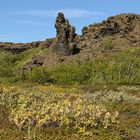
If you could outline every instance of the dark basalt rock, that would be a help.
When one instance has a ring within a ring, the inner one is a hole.
[[[55,38],[51,38],[44,41],[40,41],[29,43],[18,43],[0,42],[0,51],[8,51],[16,53],[21,53],[29,49],[41,47],[42,48],[50,49],[49,53],[56,52],[52,54],[59,54],[59,56],[67,56],[79,53],[79,52],[86,56],[92,54],[90,55],[97,53],[94,51],[98,49],[95,48],[100,48],[104,44],[105,40],[109,40],[111,39],[113,44],[113,48],[115,49],[139,46],[140,44],[140,15],[138,14],[121,14],[114,16],[112,16],[100,23],[95,23],[83,28],[82,31],[82,35],[77,35],[75,32],[75,27],[70,25],[69,20],[65,19],[64,14],[60,12],[57,17],[56,20],[55,25],[56,31],[57,33]]]
[[[58,12],[58,17],[57,15],[55,26],[57,34],[56,37],[56,41],[54,49],[54,52],[58,53],[56,54],[65,55],[71,55],[79,52],[79,49],[77,47],[76,36],[77,36],[75,32],[75,27],[70,25],[69,21],[66,18],[65,20],[64,14],[60,12],[59,14]]]
[[[97,48],[101,46],[104,41],[104,39],[111,38],[114,42],[114,47],[117,48],[124,48],[132,46],[138,46],[140,43],[140,15],[134,14],[121,14],[114,16],[110,17],[106,20],[102,21],[104,22],[92,24],[86,27],[86,25],[82,30],[82,36],[81,36],[79,41],[78,42],[78,47],[85,51],[86,52],[87,50]]]

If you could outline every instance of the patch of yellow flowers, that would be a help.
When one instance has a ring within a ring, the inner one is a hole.
[[[88,96],[89,93],[85,94],[78,90],[73,88],[72,89],[56,87],[57,86],[46,86],[42,87],[41,86],[37,87],[25,89],[21,88],[16,88],[10,87],[3,90],[3,96],[5,97],[5,101],[6,101],[11,110],[10,116],[9,117],[10,121],[17,125],[19,128],[36,127],[48,127],[52,126],[70,129],[72,128],[73,129],[80,133],[93,132],[99,128],[103,128],[105,129],[111,126],[115,123],[117,123],[118,112],[109,112],[104,106],[100,105],[94,104],[91,97],[92,95]]]

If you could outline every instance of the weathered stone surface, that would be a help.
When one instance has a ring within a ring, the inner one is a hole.
[[[111,38],[112,38],[114,46],[114,48],[125,48],[129,47],[136,46],[140,45],[140,15],[134,14],[121,14],[114,16],[110,17],[106,20],[100,23],[92,24],[82,29],[82,36],[79,36],[78,45],[78,47],[82,49],[84,51],[84,55],[90,49],[94,50],[95,48],[99,48],[102,44],[104,40],[104,39]]]
[[[68,20],[66,19],[65,18],[63,13],[59,13],[56,20],[55,26],[57,34],[55,38],[44,40],[46,41],[40,41],[29,43],[16,43],[0,42],[0,50],[9,51],[17,53],[20,53],[28,49],[37,48],[35,47],[49,48],[45,58],[33,59],[31,63],[28,65],[34,65],[32,66],[39,65],[44,65],[44,63],[43,59],[45,59],[45,63],[49,63],[49,66],[54,64],[58,61],[57,57],[58,57],[60,62],[64,62],[64,60],[71,58],[75,56],[68,57],[66,56],[74,54],[79,53],[80,50],[80,56],[87,58],[87,56],[92,57],[98,55],[100,55],[104,50],[102,46],[105,46],[104,43],[110,42],[110,38],[113,45],[112,44],[114,50],[130,47],[135,47],[140,46],[140,15],[138,14],[121,14],[114,16],[110,17],[106,20],[100,23],[92,24],[82,29],[82,35],[76,35],[75,31],[75,27],[71,26]],[[60,58],[63,57],[63,59]]]
[[[77,45],[77,43],[75,39],[77,35],[76,35],[75,31],[75,27],[70,25],[69,21],[66,18],[65,20],[64,14],[60,12],[59,14],[58,12],[58,17],[57,15],[55,26],[57,34],[56,37],[56,41],[54,49],[54,52],[58,53],[56,54],[65,55],[69,55],[74,54],[78,52]]]

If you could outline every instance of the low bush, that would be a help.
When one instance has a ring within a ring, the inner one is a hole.
[[[79,135],[84,140],[83,136],[86,136],[86,139],[93,139],[97,140],[108,139],[136,139],[138,135],[138,129],[140,126],[139,110],[140,102],[139,93],[140,87],[129,87],[125,86],[119,87],[114,90],[105,90],[95,91],[91,93],[71,87],[72,88],[64,88],[57,86],[52,85],[50,86],[35,86],[31,87],[7,86],[2,86],[0,89],[0,107],[7,107],[3,110],[8,112],[5,117],[6,122],[10,121],[10,124],[14,124],[14,128],[10,126],[5,126],[12,128],[12,133],[16,134],[15,130],[18,132],[16,126],[21,130],[19,133],[24,133],[23,137],[27,136],[28,140],[31,137],[35,138],[40,137],[40,139],[46,139],[46,135],[50,140],[52,136],[59,138],[62,137],[74,139],[73,135],[77,136],[77,140]],[[1,134],[5,139],[9,139],[10,135],[9,132],[9,128],[2,128],[3,132]],[[128,90],[133,90],[137,93],[135,97],[132,93],[128,93]],[[0,114],[0,119],[3,120],[3,118],[1,118],[2,114]],[[49,129],[52,133],[47,133]],[[38,135],[38,131],[43,132]]]
[[[26,73],[26,79],[27,79],[32,82],[39,83],[40,84],[49,82],[50,78],[50,76],[48,70],[44,67],[37,67],[33,69],[31,70],[33,71]]]
[[[91,76],[92,70],[90,63],[91,64],[89,61],[88,63],[78,64],[68,64],[70,65],[63,64],[56,67],[52,70],[50,71],[51,79],[54,83],[61,84],[77,84],[75,83],[83,84],[88,83]]]
[[[104,50],[112,50],[114,48],[113,39],[110,37],[106,38],[105,38],[102,43],[101,46]]]
[[[93,65],[92,78],[93,84],[111,84],[128,85],[139,85],[140,83],[140,58],[138,57],[140,53],[140,49],[139,48],[137,49],[130,49],[114,54],[108,54],[107,56],[103,56],[99,58],[97,58],[93,61]]]
[[[3,52],[0,57],[0,79],[1,81],[14,82],[26,80],[37,83],[42,84],[48,82],[56,84],[79,84],[106,85],[110,84],[119,85],[140,85],[140,48],[131,48],[129,49],[120,51],[116,53],[110,52],[106,53],[101,56],[98,56],[85,62],[79,60],[78,63],[74,62],[73,62],[69,64],[59,64],[51,69],[48,70],[46,67],[38,67],[33,69],[32,71],[23,73],[17,72],[18,71],[31,59],[31,52],[30,52],[28,57],[25,57],[22,53],[20,56],[16,54],[16,55],[9,53],[7,53]]]
[[[112,127],[114,123],[115,124],[118,123],[118,112],[114,111],[113,112],[108,110],[102,105],[98,105],[93,103],[94,101],[92,97],[92,94],[88,95],[80,92],[73,89],[68,89],[58,88],[54,87],[55,91],[53,89],[51,92],[52,87],[37,88],[33,87],[34,88],[24,89],[25,90],[18,88],[11,87],[9,88],[4,88],[2,92],[0,97],[0,101],[3,105],[7,106],[10,110],[10,114],[9,118],[11,122],[18,126],[19,128],[30,129],[33,127],[41,128],[42,127],[59,127],[65,129],[73,129],[73,132],[85,134],[83,135],[93,135],[94,132],[100,130],[100,128],[105,129]]]
[[[13,68],[15,65],[16,61],[20,60],[19,59],[19,56],[17,55],[13,55],[12,53],[8,52],[0,52],[0,77],[2,78],[11,77],[15,74],[13,74],[14,72]]]

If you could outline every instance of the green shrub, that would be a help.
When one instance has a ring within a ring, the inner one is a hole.
[[[83,134],[88,135],[93,135],[94,131],[100,131],[100,128],[103,128],[105,130],[108,128],[113,127],[114,124],[118,124],[118,112],[114,111],[109,112],[104,105],[98,105],[93,102],[95,102],[94,98],[94,94],[85,94],[81,91],[73,88],[70,89],[57,87],[52,85],[50,86],[38,86],[31,88],[20,88],[17,86],[16,88],[12,87],[4,88],[0,96],[0,103],[1,103],[9,108],[9,120],[13,123],[20,128],[29,129],[32,127],[42,128],[49,127],[47,128],[54,127],[58,127],[61,129],[67,130],[72,128],[74,132]]]
[[[113,41],[114,40],[110,37],[106,38],[105,38],[102,43],[101,46],[104,50],[112,50],[114,46]]]
[[[140,49],[130,49],[123,51],[116,54],[108,54],[108,56],[103,56],[99,58],[96,58],[93,62],[93,67],[92,80],[94,84],[103,84],[101,83],[108,84],[126,84],[133,85],[140,84],[140,60],[139,56],[140,52]]]
[[[59,84],[73,84],[77,83],[81,84],[88,83],[91,75],[92,69],[91,70],[90,62],[83,64],[71,64],[67,65],[63,64],[58,66],[55,68],[50,72],[51,74],[51,80],[56,83]]]
[[[48,70],[44,67],[37,67],[35,68],[30,72],[26,74],[26,79],[30,80],[32,82],[36,82],[41,84],[44,83],[48,82],[50,78],[48,77],[50,77],[49,74]]]
[[[110,51],[109,52],[96,57],[92,60],[84,61],[78,60],[69,64],[60,64],[57,66],[53,68],[48,71],[45,67],[40,67],[34,68],[30,73],[29,71],[24,77],[24,73],[21,72],[22,67],[28,62],[30,61],[34,54],[38,50],[30,50],[27,52],[22,53],[24,54],[14,54],[7,52],[0,52],[0,81],[12,82],[16,82],[26,80],[33,81],[31,82],[44,83],[49,82],[57,84],[77,84],[75,83],[82,84],[104,85],[108,84],[127,85],[140,85],[140,48],[131,48],[129,49],[120,51],[116,53],[114,53]],[[39,53],[39,54],[43,51],[37,53]]]
[[[0,78],[11,77],[15,74],[13,74],[14,72],[13,67],[14,67],[16,62],[19,58],[19,56],[17,55],[15,55],[9,52],[0,52]]]
[[[39,55],[43,55],[44,51],[44,49],[38,48],[32,48],[34,49],[30,49],[22,53],[18,53],[20,54],[10,52],[0,51],[0,82],[7,83],[11,83],[15,82],[22,81],[25,79],[24,74],[22,71],[23,66],[27,64],[27,63],[31,61],[32,58]]]
[[[93,85],[102,84],[110,84],[129,85],[139,85],[140,83],[140,60],[139,56],[140,52],[140,49],[131,49],[133,48],[126,50],[116,53],[117,54],[109,53],[104,56],[97,57],[93,60],[89,60],[89,61],[85,63],[79,62],[81,63],[73,63],[68,65],[64,64],[58,66],[51,71],[51,78],[54,83],[65,84],[73,84],[77,83],[82,84],[95,84]]]

